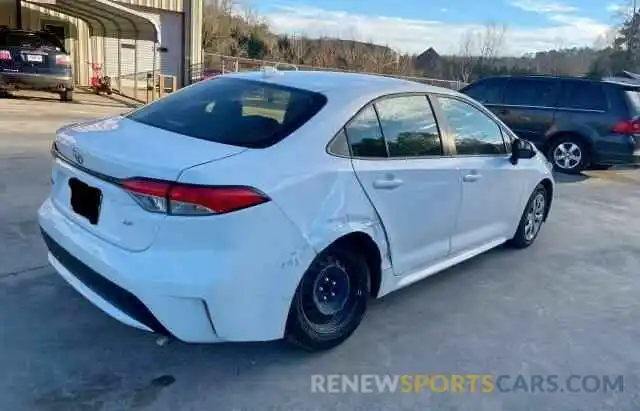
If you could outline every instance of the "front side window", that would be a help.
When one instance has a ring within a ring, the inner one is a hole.
[[[504,94],[504,104],[509,105],[543,107],[554,107],[556,101],[558,90],[558,82],[554,80],[544,79],[528,79],[511,79],[506,88]]]
[[[361,157],[374,158],[387,157],[387,150],[376,113],[372,105],[368,105],[353,118],[345,128],[345,131],[351,148],[351,152],[354,157]]]
[[[565,80],[562,85],[560,95],[558,99],[557,107],[562,108],[605,111],[607,108],[607,100],[602,87],[600,83],[588,81],[581,81]]]
[[[327,98],[319,93],[257,81],[233,78],[218,78],[201,82],[183,89],[140,109],[134,111],[126,116],[129,119],[151,126],[191,137],[219,143],[251,148],[263,148],[268,147],[284,139],[312,118],[326,104]]]
[[[492,119],[470,104],[453,98],[441,97],[436,97],[441,106],[450,131],[455,140],[456,151],[458,155],[497,155],[506,154],[506,149],[500,128]]]
[[[442,147],[438,127],[430,105],[426,96],[407,96],[386,98],[375,103],[383,133],[387,143],[390,157],[436,156],[442,155]]]

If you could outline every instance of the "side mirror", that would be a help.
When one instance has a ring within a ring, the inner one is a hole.
[[[536,155],[536,151],[531,143],[525,140],[519,139],[515,139],[512,144],[512,148],[511,163],[515,165],[519,159],[528,159],[532,158]]]

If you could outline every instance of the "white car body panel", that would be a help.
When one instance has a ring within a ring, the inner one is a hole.
[[[39,222],[45,234],[88,268],[136,296],[172,335],[186,342],[261,341],[283,338],[291,301],[303,274],[318,253],[340,238],[351,233],[365,233],[377,246],[381,259],[379,297],[503,243],[514,234],[526,202],[533,189],[545,178],[553,185],[553,177],[541,155],[512,165],[506,156],[493,158],[451,157],[382,161],[353,159],[327,154],[327,144],[358,110],[376,97],[398,93],[448,93],[465,98],[457,93],[406,81],[371,76],[330,73],[285,72],[264,77],[261,73],[241,73],[227,76],[281,84],[323,93],[329,100],[324,108],[290,136],[266,149],[249,149],[204,141],[147,126],[119,117],[65,128],[59,131],[55,144],[68,161],[54,160],[52,193],[39,210]],[[144,211],[121,187],[90,172],[117,178],[143,177],[170,180],[188,184],[251,186],[267,194],[272,201],[228,214],[197,217],[157,214]],[[68,180],[72,176],[104,192],[99,224],[93,226],[70,210]],[[85,297],[119,321],[143,329],[149,329],[80,282],[65,265],[50,253],[49,259],[56,270]],[[404,183],[395,189],[374,189],[373,182],[391,173]],[[483,177],[474,183],[462,181],[474,169]],[[84,156],[84,165],[74,164],[74,148]]]

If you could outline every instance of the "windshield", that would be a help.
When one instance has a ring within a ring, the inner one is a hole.
[[[254,148],[262,148],[270,146],[285,138],[315,115],[326,103],[326,97],[318,93],[255,81],[230,78],[217,78],[198,83],[131,113],[127,117],[132,120],[166,130],[192,137],[225,144]]]

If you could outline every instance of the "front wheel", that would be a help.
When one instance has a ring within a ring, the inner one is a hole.
[[[303,276],[292,301],[287,322],[286,339],[308,350],[315,351],[330,349],[340,344],[352,334],[361,322],[366,310],[370,287],[369,269],[364,256],[348,247],[334,245],[318,255]]]
[[[540,183],[531,195],[523,213],[517,230],[515,236],[507,243],[516,248],[525,248],[531,245],[537,237],[545,218],[548,205],[547,189]]]

